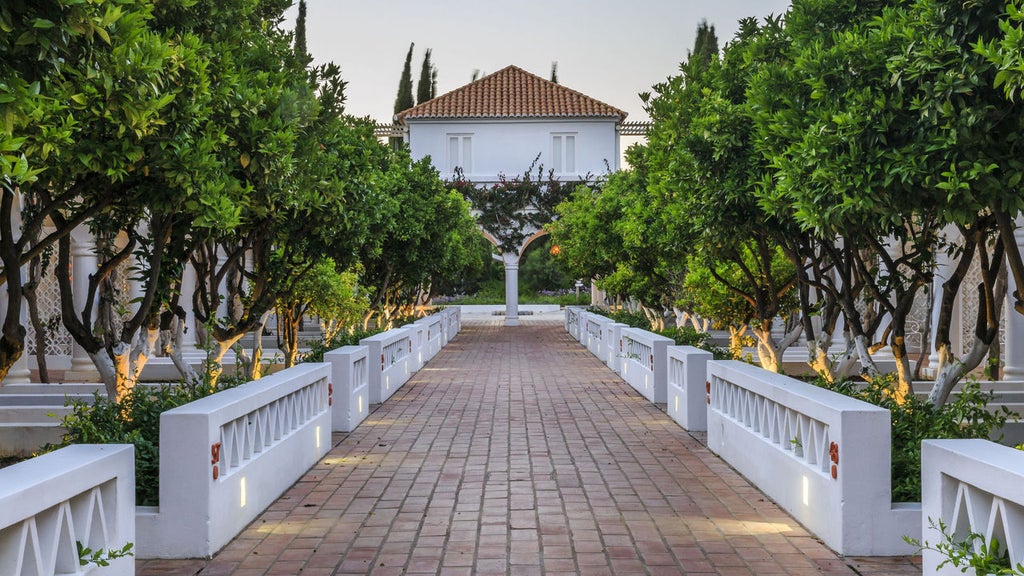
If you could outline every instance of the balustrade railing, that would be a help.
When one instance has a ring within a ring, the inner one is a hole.
[[[346,346],[325,353],[324,362],[331,364],[332,431],[349,432],[353,430],[367,417],[369,408],[369,350],[367,346]]]
[[[655,403],[667,403],[667,347],[675,343],[672,339],[636,328],[625,328],[621,330],[619,343],[621,375],[623,379],[648,400]]]
[[[834,550],[845,555],[884,556],[910,554],[914,550],[902,540],[903,536],[918,537],[920,533],[920,505],[891,503],[891,471],[890,418],[887,410],[816,386],[737,361],[713,361],[708,364],[707,448],[718,454]]]
[[[109,560],[109,566],[101,567],[92,562],[81,566],[77,543],[94,551],[122,550],[126,544],[135,542],[134,476],[134,448],[129,445],[72,445],[0,470],[0,573],[5,576],[94,575],[134,575],[134,558],[129,556]]]
[[[667,387],[668,391],[667,412],[670,417],[686,430],[693,431],[707,431],[707,405],[710,401],[710,384],[707,380],[707,364],[712,358],[712,353],[690,346],[668,346],[667,351]]]
[[[308,362],[164,412],[160,420],[160,508],[140,507],[136,517],[139,553],[143,557],[178,558],[207,557],[218,551],[324,455],[330,449],[331,417],[330,365]]]
[[[397,328],[362,339],[360,344],[368,347],[368,353],[370,360],[369,383],[370,402],[374,404],[383,403],[412,376],[410,362],[413,351],[413,335],[406,328]]]
[[[971,533],[980,536],[972,541],[970,547],[976,553],[983,554],[982,546],[996,544],[997,554],[1005,554],[1013,568],[1024,561],[1024,452],[985,440],[966,439],[962,440],[925,440],[922,446],[922,537],[933,546],[946,540],[939,530],[940,522],[953,542],[964,542]],[[949,563],[940,570],[937,566],[947,558],[932,549],[921,552],[924,574],[963,575],[962,568]]]

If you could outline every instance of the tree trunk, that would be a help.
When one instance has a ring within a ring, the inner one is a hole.
[[[38,299],[36,291],[38,284],[38,280],[34,278],[24,286],[24,296],[28,305],[29,319],[35,329],[35,335],[36,357],[39,375],[39,381],[43,383],[49,383],[50,379],[48,373],[48,365],[46,357],[46,327],[39,314]],[[36,270],[37,264],[35,261],[32,266],[33,272]]]
[[[857,353],[857,357],[861,365],[861,374],[870,379],[874,379],[880,376],[880,371],[875,363],[870,350],[870,346],[866,336],[862,334],[853,335],[853,341],[855,349]]]
[[[262,377],[263,369],[262,365],[263,351],[262,341],[263,339],[263,332],[270,317],[273,311],[267,310],[263,315],[256,329],[253,333],[254,337],[252,360],[248,377],[252,380],[257,380]]]
[[[231,348],[241,340],[244,334],[239,334],[222,341],[218,339],[215,340],[215,345],[212,351],[212,357],[208,357],[210,361],[207,369],[208,380],[211,391],[215,389],[219,380],[223,373],[223,357]],[[236,370],[238,366],[238,362],[236,359]]]
[[[743,357],[744,339],[747,330],[747,326],[735,326],[731,325],[728,327],[730,334],[730,343],[729,347],[733,357],[738,359]]]
[[[171,358],[172,362],[182,376],[186,383],[195,386],[201,385],[202,379],[199,375],[182,356],[181,345],[184,336],[185,322],[186,322],[183,309],[180,316],[166,311],[165,315],[169,316],[161,326],[161,339],[164,353]]]

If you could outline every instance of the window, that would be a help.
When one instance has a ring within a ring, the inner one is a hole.
[[[552,168],[556,174],[566,174],[575,175],[576,170],[575,161],[575,134],[554,134],[552,137]]]
[[[468,174],[472,172],[472,136],[468,134],[448,134],[448,171],[454,173],[457,168],[461,168],[464,173]]]

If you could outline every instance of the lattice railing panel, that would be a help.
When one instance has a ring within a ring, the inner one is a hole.
[[[637,363],[647,369],[653,371],[654,367],[654,362],[653,349],[650,345],[632,338],[627,335],[623,334],[622,339],[623,349],[622,353],[626,359]]]
[[[382,370],[384,370],[408,356],[411,352],[412,342],[410,338],[406,337],[395,341],[383,347],[382,352]]]
[[[1017,503],[1001,498],[968,483],[961,481],[957,484],[953,514],[948,524],[956,540],[963,541],[971,532],[983,535],[985,543],[992,543],[996,539],[1000,545],[1000,553],[1008,551],[1011,564],[1015,566],[1024,561],[1024,507]],[[981,553],[981,541],[974,542],[976,552]]]
[[[94,565],[80,566],[76,541],[96,551],[112,547],[111,536],[115,519],[116,489],[116,478],[76,495],[16,524],[0,530],[0,565],[4,570],[4,576],[22,576],[56,574],[85,574],[94,569]]]
[[[353,386],[353,391],[368,385],[369,381],[369,363],[367,357],[364,356],[354,361],[353,366],[354,381]]]
[[[830,473],[830,430],[827,424],[762,395],[723,379],[715,377],[713,381],[712,406],[721,413],[748,428],[782,450],[801,460],[809,467],[823,474]]]
[[[43,325],[45,348],[45,353],[49,356],[70,356],[72,352],[72,337],[63,326],[61,318],[61,301],[58,284],[54,273],[55,261],[51,261],[43,274],[36,291],[40,318]],[[36,326],[27,321],[27,331],[25,345],[28,354],[36,354]]]
[[[225,466],[220,478],[229,475],[250,460],[266,450],[309,421],[329,409],[328,396],[328,385],[325,378],[312,383],[220,426],[221,448],[220,457]]]

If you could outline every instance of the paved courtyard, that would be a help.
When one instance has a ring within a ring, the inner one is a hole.
[[[442,352],[350,435],[336,435],[334,449],[212,560],[137,561],[138,574],[264,575],[401,574],[594,574],[790,575],[921,574],[914,559],[839,558],[655,406],[643,399],[563,331],[560,316],[525,317],[521,327],[504,328],[499,317],[465,317],[464,329]]]

